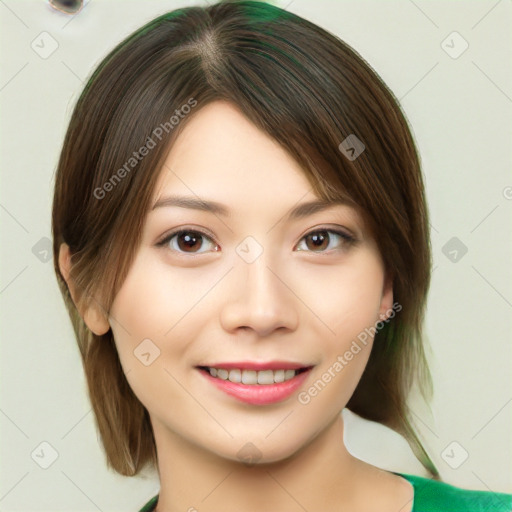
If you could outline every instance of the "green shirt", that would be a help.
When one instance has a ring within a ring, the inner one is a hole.
[[[413,485],[414,493],[412,512],[512,512],[512,494],[475,490],[467,490],[442,482],[414,475],[399,473],[393,473],[406,479]],[[155,495],[139,512],[151,512],[155,510],[159,495]]]

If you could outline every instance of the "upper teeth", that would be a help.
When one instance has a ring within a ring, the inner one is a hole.
[[[296,374],[296,370],[265,370],[261,371],[234,369],[229,370],[220,368],[208,368],[210,375],[224,380],[228,380],[232,382],[252,385],[257,384],[269,384],[280,383],[293,378]]]

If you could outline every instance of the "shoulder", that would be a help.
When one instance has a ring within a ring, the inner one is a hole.
[[[512,494],[488,491],[474,490],[469,490],[457,487],[444,482],[409,474],[396,473],[410,482],[414,488],[414,498],[412,512],[510,512],[512,509]]]
[[[157,495],[152,498],[141,508],[139,512],[150,512],[154,511],[155,508],[159,497],[159,495]]]

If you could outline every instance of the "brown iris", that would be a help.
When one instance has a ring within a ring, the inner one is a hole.
[[[322,231],[317,231],[314,233],[307,235],[305,238],[308,249],[324,249],[328,247],[329,243],[329,235],[327,229]],[[308,241],[312,241],[312,244],[309,244]],[[325,247],[322,246],[326,243]]]

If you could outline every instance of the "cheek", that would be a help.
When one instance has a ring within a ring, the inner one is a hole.
[[[116,296],[111,308],[110,321],[119,357],[127,378],[134,379],[144,362],[152,361],[151,366],[155,366],[159,362],[164,351],[164,333],[170,330],[175,322],[173,313],[172,294],[167,292],[164,297],[163,291],[165,288],[159,279],[157,270],[153,267],[144,263],[144,259],[139,255],[134,262],[121,288]]]
[[[207,300],[203,300],[219,278],[210,274],[204,276],[198,275],[197,269],[172,268],[159,258],[142,250],[136,258],[112,305],[111,312],[111,325],[121,363],[127,375],[140,366],[140,361],[135,358],[141,353],[157,354],[154,366],[171,367],[178,360],[182,360],[190,339],[194,338],[207,318],[211,316]],[[135,378],[134,374],[130,374],[130,378]]]
[[[367,328],[374,325],[379,319],[379,312],[381,304],[382,294],[383,272],[378,260],[370,253],[361,252],[345,265],[320,267],[310,274],[314,277],[314,286],[311,280],[303,285],[300,296],[306,298],[305,303],[308,307],[319,319],[323,325],[322,332],[327,333],[327,337],[337,344],[350,341]]]
[[[375,253],[358,253],[357,263],[340,268],[340,272],[335,275],[326,287],[327,293],[321,298],[326,323],[328,323],[331,331],[326,338],[326,356],[322,364],[320,381],[329,389],[322,399],[325,404],[336,404],[334,408],[345,406],[355,390],[368,361],[372,349],[374,332],[372,329],[378,320],[382,296],[383,270]]]
[[[119,323],[118,330],[122,339],[126,339],[128,331],[132,343],[136,343],[145,338],[155,338],[163,339],[165,335],[190,309],[189,303],[193,300],[186,278],[178,272],[172,272],[158,261],[150,260],[143,252],[138,255],[112,305],[111,314],[115,324]]]
[[[175,283],[170,277],[162,278],[164,274],[160,266],[146,262],[143,254],[137,257],[114,301],[111,310],[111,325],[118,354],[126,378],[133,392],[144,406],[150,410],[155,410],[163,397],[168,404],[180,398],[181,389],[172,378],[177,361],[183,361],[190,332],[191,324],[187,323],[186,308],[181,291],[183,283]]]
[[[150,251],[140,251],[112,306],[112,316],[132,326],[134,332],[145,337],[155,336],[167,339],[177,327],[183,324],[196,324],[198,319],[202,321],[208,312],[205,308],[211,292],[223,275],[225,269],[214,271],[208,268],[181,268],[165,261],[165,257]]]

